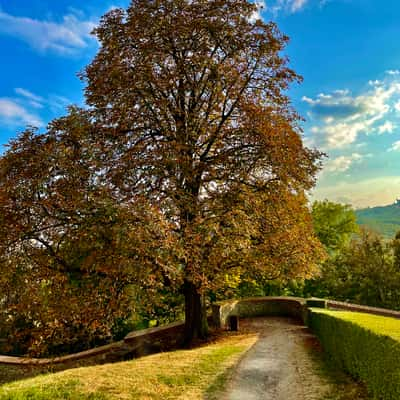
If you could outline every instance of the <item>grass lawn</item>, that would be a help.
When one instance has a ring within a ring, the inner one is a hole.
[[[400,342],[400,319],[390,317],[371,314],[358,312],[348,311],[339,311],[335,310],[319,309],[313,308],[312,311],[314,312],[326,314],[358,325],[380,335],[391,337],[393,339]]]
[[[200,399],[218,399],[225,382],[230,375],[232,368],[243,354],[249,349],[256,339],[256,334],[228,334],[208,345],[193,349],[162,353],[124,362],[71,369],[60,372],[47,374],[6,384],[0,386],[0,400],[28,400],[57,399],[76,400],[133,399],[137,400],[146,399]]]

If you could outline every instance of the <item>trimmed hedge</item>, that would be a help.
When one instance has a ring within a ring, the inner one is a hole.
[[[309,322],[310,327],[318,337],[324,349],[336,364],[354,377],[364,382],[370,393],[375,399],[388,400],[400,400],[400,320],[392,318],[361,313],[342,311],[332,311],[314,308],[310,309]]]

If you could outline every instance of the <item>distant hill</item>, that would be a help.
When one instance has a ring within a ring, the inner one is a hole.
[[[393,239],[395,235],[400,229],[400,200],[398,200],[393,205],[374,207],[356,210],[355,212],[357,219],[357,223],[362,226],[366,226],[381,234],[386,239]]]

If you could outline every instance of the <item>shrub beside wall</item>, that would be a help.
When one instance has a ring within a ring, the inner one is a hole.
[[[309,322],[310,327],[319,338],[325,351],[338,366],[366,384],[369,392],[377,399],[388,400],[400,400],[400,321],[396,319],[360,313],[341,311],[331,311],[320,309],[310,309]]]

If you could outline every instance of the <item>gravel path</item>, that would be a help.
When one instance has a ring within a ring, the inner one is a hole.
[[[310,354],[310,346],[316,345],[315,338],[306,327],[289,318],[256,318],[242,321],[239,330],[256,330],[259,334],[259,339],[240,362],[226,394],[225,400],[319,400],[324,398],[333,388],[324,378],[316,373],[318,366]]]

